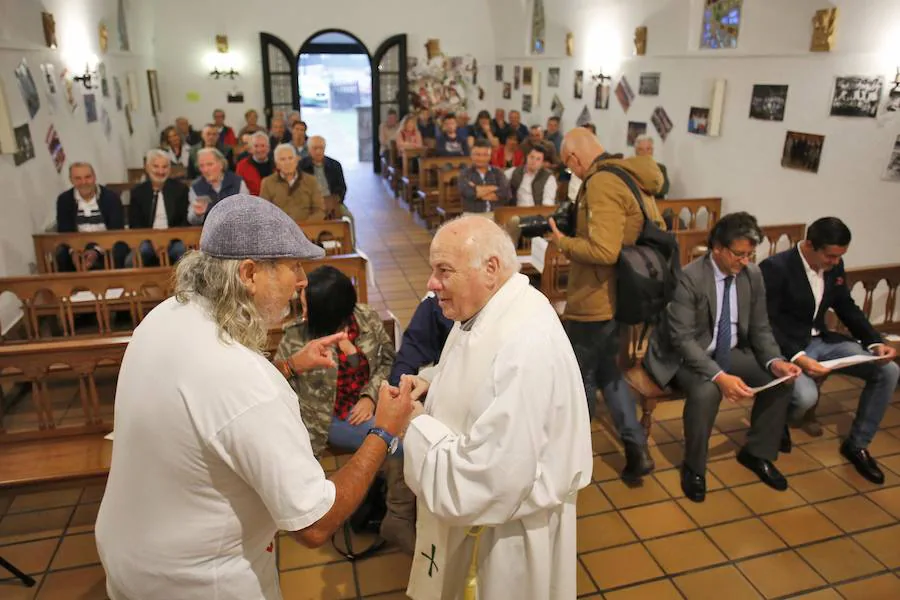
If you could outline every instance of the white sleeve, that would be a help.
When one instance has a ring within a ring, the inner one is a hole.
[[[279,529],[286,531],[298,531],[311,525],[323,517],[334,504],[336,492],[334,485],[327,477],[313,454],[307,431],[281,398],[275,398],[255,405],[235,418],[211,440],[211,448],[259,495]]]
[[[551,175],[544,187],[542,203],[545,206],[552,206],[556,204],[556,197],[558,185],[555,177]]]
[[[534,343],[505,348],[502,364],[495,364],[491,374],[492,385],[483,389],[494,398],[466,435],[455,434],[445,425],[430,415],[421,415],[411,422],[403,441],[406,482],[429,512],[451,525],[496,525],[507,522],[515,514],[522,516],[519,510],[540,476],[539,457],[548,440],[545,423],[550,416],[553,385],[546,369],[539,369],[546,344]]]

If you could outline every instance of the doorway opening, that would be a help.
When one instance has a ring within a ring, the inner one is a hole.
[[[326,153],[341,162],[345,167],[373,161],[372,96],[372,72],[370,55],[364,44],[350,33],[339,30],[325,30],[312,35],[301,47],[297,59],[301,115],[307,126],[308,136],[320,135],[326,139]]]

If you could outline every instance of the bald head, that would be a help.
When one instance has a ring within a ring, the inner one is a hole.
[[[511,276],[517,272],[519,265],[514,245],[506,232],[491,220],[477,215],[452,220],[440,228],[432,241],[430,255],[432,274],[428,282],[428,289],[437,295],[441,307],[446,317],[453,320],[464,321],[478,313]]]
[[[593,161],[600,155],[604,153],[604,148],[595,135],[585,128],[577,127],[568,132],[564,137],[561,147],[560,158],[564,165],[571,170],[573,174],[582,179]]]

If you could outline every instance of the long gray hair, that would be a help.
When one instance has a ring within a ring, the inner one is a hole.
[[[224,343],[235,342],[245,346],[258,353],[263,353],[266,346],[268,328],[265,320],[256,305],[249,291],[240,278],[239,271],[240,260],[215,258],[200,251],[187,252],[178,262],[175,271],[175,296],[178,302],[185,304],[194,297],[200,297],[208,303],[214,320],[219,328],[219,337]]]

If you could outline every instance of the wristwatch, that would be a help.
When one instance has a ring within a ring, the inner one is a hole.
[[[387,444],[388,454],[394,455],[399,447],[399,437],[393,436],[383,429],[374,427],[369,429],[368,434],[371,435],[375,435],[382,439]]]

